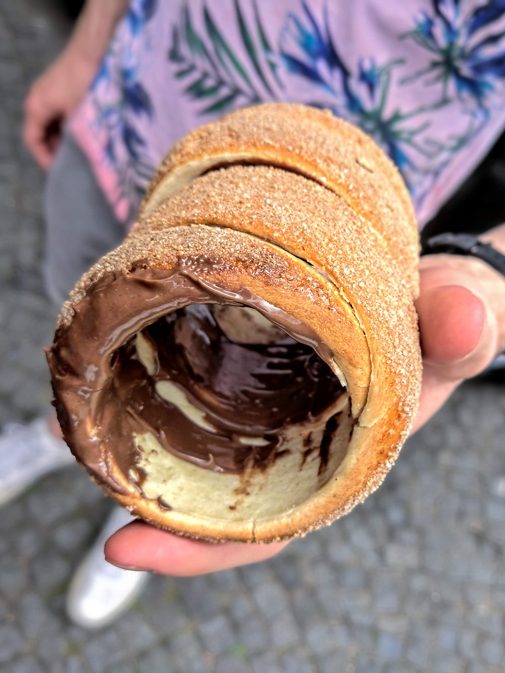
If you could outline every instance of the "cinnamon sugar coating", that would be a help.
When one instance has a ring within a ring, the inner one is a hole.
[[[198,175],[198,165],[205,161],[205,170],[209,169],[213,161],[218,164],[241,161],[260,162],[289,169],[311,178],[342,197],[356,213],[360,214],[386,240],[390,254],[398,260],[407,279],[411,282],[414,295],[418,292],[415,271],[419,254],[416,218],[408,192],[397,168],[373,140],[358,128],[335,116],[329,111],[292,103],[266,103],[241,109],[194,130],[177,143],[162,163],[147,192],[141,210],[141,214],[157,206],[164,197],[166,182],[176,183],[182,174],[191,171],[192,178]]]

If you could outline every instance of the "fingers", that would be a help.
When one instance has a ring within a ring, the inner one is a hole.
[[[442,380],[452,381],[473,377],[485,368],[497,352],[497,337],[498,333],[496,316],[490,308],[486,295],[480,292],[474,278],[461,272],[433,266],[422,271],[420,296],[416,303],[418,313],[424,362],[429,364],[438,371],[438,377]]]
[[[481,299],[464,287],[457,285],[448,285],[429,289],[423,293],[417,303],[424,361],[440,366],[440,373],[444,378],[455,379],[473,375],[482,366],[481,345],[486,322],[486,307]]]
[[[118,531],[105,544],[105,559],[113,564],[128,569],[143,569],[162,574],[177,576],[194,576],[258,562],[270,558],[278,553],[286,546],[288,542],[263,544],[229,543],[210,543],[183,538],[154,528],[137,520]]]
[[[23,130],[23,140],[26,146],[41,168],[48,170],[53,163],[57,145],[57,140],[54,131],[58,118],[57,114],[48,108],[44,110],[39,104],[36,99],[29,95],[26,100],[25,105],[25,118]]]
[[[411,428],[411,435],[416,432],[435,414],[436,414],[461,382],[461,380],[441,380],[438,376],[438,371],[428,364],[425,364],[423,368],[423,376],[419,406],[418,412]]]
[[[414,423],[413,432],[420,428],[432,415],[438,411],[462,380],[476,375],[486,367],[496,353],[497,324],[484,299],[478,296],[460,283],[452,285],[443,284],[447,275],[425,274],[422,280],[420,297],[416,303],[419,319],[423,357],[423,377],[419,412]]]

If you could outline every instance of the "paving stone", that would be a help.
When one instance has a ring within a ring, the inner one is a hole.
[[[138,667],[134,663],[128,662],[122,662],[118,664],[111,667],[107,669],[105,673],[137,673]],[[164,669],[159,668],[158,671],[163,671],[163,673],[166,673],[166,662]],[[146,670],[153,671],[153,673],[157,669],[144,669]]]
[[[437,669],[437,673],[440,671],[440,673],[466,673],[466,666],[464,662],[454,656],[449,656],[444,654],[437,657],[436,665]]]
[[[368,574],[366,570],[362,568],[353,566],[345,566],[338,569],[338,574],[337,576],[338,582],[348,588],[353,588],[361,591],[367,584]]]
[[[368,620],[370,601],[370,595],[366,588],[360,589],[341,587],[337,587],[334,582],[323,582],[315,587],[315,591],[320,603],[321,604],[328,619],[338,619],[345,612],[352,610],[357,615],[359,614],[362,620]]]
[[[505,647],[502,638],[493,638],[487,637],[482,641],[481,650],[483,659],[486,664],[498,667],[505,662]]]
[[[53,550],[49,549],[45,549],[38,557],[37,562],[32,566],[31,570],[36,589],[43,595],[47,597],[63,590],[70,578],[71,570],[69,562]]]
[[[403,646],[403,638],[402,638],[395,634],[387,633],[384,632],[379,634],[377,642],[377,653],[380,658],[387,661],[392,660],[397,660],[402,656]]]
[[[485,666],[480,662],[476,663],[474,662],[470,662],[465,672],[466,673],[502,673],[494,667],[489,667]]]
[[[26,569],[18,557],[3,557],[0,561],[0,594],[10,599],[19,596],[26,586]]]
[[[173,636],[168,643],[167,653],[174,668],[178,673],[200,673],[208,671],[212,668],[211,664],[205,655],[205,649],[193,632],[183,632]]]
[[[473,609],[470,609],[467,616],[469,624],[486,634],[498,636],[501,636],[502,632],[502,614],[494,609],[494,607],[483,602],[473,606]]]
[[[259,656],[252,661],[252,667],[253,673],[279,673],[280,669],[280,663],[275,656],[271,653],[267,653]]]
[[[388,614],[382,615],[379,622],[378,622],[381,630],[398,636],[402,636],[406,634],[409,625],[409,621],[404,614],[400,613],[396,614]]]
[[[31,657],[24,657],[19,659],[14,663],[8,664],[2,669],[4,673],[44,673],[44,671],[40,664],[35,658]]]
[[[71,521],[65,522],[55,527],[52,533],[52,538],[63,552],[69,552],[81,547],[83,543],[89,537],[91,529],[90,521],[83,519],[74,519]]]
[[[137,602],[136,611],[126,617],[133,616],[137,622],[141,622],[150,627],[152,634],[159,634],[160,630],[169,626],[170,633],[191,629],[194,623],[193,619],[187,614],[184,604],[176,593],[166,587],[172,587],[172,582],[168,579],[152,577],[146,590]],[[120,619],[121,626],[125,618]],[[145,637],[149,637],[146,632]]]
[[[347,648],[346,648],[349,653],[362,651],[367,652],[376,650],[376,644],[377,636],[375,627],[365,626],[361,625],[358,621],[354,621],[355,615],[348,615],[349,622],[348,626],[349,638],[349,642]]]
[[[271,635],[274,646],[278,650],[283,651],[298,644],[300,642],[302,635],[299,628],[292,615],[288,612],[285,612],[276,616],[271,625]]]
[[[327,532],[325,536],[325,548],[326,552],[325,556],[330,564],[343,564],[352,565],[363,562],[373,563],[374,561],[379,562],[379,556],[373,548],[366,556],[359,554],[351,544],[349,539],[342,538],[336,539]],[[333,525],[339,526],[343,529],[343,521],[338,521]]]
[[[237,629],[237,641],[245,647],[248,652],[253,653],[268,650],[272,643],[271,633],[262,619],[258,616],[253,614],[239,623]]]
[[[316,621],[309,625],[305,633],[305,636],[312,651],[316,652],[322,656],[328,655],[334,653],[335,649],[345,647],[350,643],[350,638],[348,628],[343,624],[333,624],[326,620],[324,621]]]
[[[457,652],[460,644],[459,639],[460,635],[456,626],[452,624],[441,624],[437,630],[437,637],[438,643],[441,649],[448,652]]]
[[[93,673],[103,673],[104,669],[123,662],[125,654],[122,647],[122,641],[118,634],[113,630],[109,630],[97,634],[88,642],[83,647],[83,654],[90,668]]]
[[[200,622],[198,626],[198,630],[206,647],[207,650],[213,653],[222,653],[227,651],[232,648],[236,641],[236,635],[234,634],[229,622],[224,615],[218,615],[208,620]]]
[[[369,555],[373,556],[376,555],[373,538],[370,533],[370,530],[356,526],[349,531],[349,543],[358,554],[362,554],[367,559]]]
[[[344,652],[339,651],[334,653],[331,657],[325,658],[318,658],[317,663],[317,669],[318,673],[335,673],[336,670],[340,673],[356,673],[356,666],[354,662],[354,657]]]
[[[232,618],[235,622],[247,624],[250,618],[256,614],[259,614],[257,608],[250,595],[242,591],[236,595],[233,595],[233,599],[229,606],[229,611]]]
[[[275,619],[275,617],[289,610],[289,604],[287,595],[280,584],[271,580],[256,587],[253,593],[253,599],[262,615],[268,619]]]
[[[193,618],[204,619],[209,618],[219,612],[221,604],[221,596],[219,592],[213,592],[209,579],[205,577],[197,577],[185,580],[181,580],[180,584],[181,588],[180,592],[189,614]]]
[[[29,496],[26,501],[30,514],[36,522],[42,526],[53,526],[56,522],[60,521],[65,517],[67,512],[63,504],[60,489],[54,488],[55,480],[51,477],[49,482],[52,488],[47,488],[44,482],[40,482]]]
[[[308,587],[299,586],[291,590],[290,595],[290,602],[292,607],[292,611],[298,623],[305,630],[309,629],[313,623],[320,620],[322,615],[321,605],[314,592]]]
[[[14,393],[13,398],[14,403],[17,409],[21,414],[28,415],[33,408],[36,402],[34,399],[33,389],[27,384],[22,381]]]
[[[383,583],[379,577],[376,586],[376,592],[373,599],[375,607],[379,613],[383,613],[398,612],[401,608],[401,596],[400,589],[397,583],[390,584],[388,583]]]
[[[170,657],[164,649],[159,647],[139,654],[135,659],[135,670],[139,673],[167,673],[173,669]],[[115,670],[120,673],[124,664],[120,664],[117,669],[113,668],[105,673],[111,673]]]
[[[295,650],[285,654],[281,659],[281,670],[285,673],[317,673],[315,665],[309,658],[305,651]]]
[[[269,564],[277,580],[281,582],[284,587],[288,590],[292,590],[299,585],[300,577],[300,569],[298,566],[299,555],[302,551],[300,540],[292,543],[284,552],[271,560]],[[322,540],[325,539],[323,535],[324,531],[317,531]]]
[[[18,629],[13,624],[7,624],[5,625],[0,625],[0,664],[3,664],[14,658],[14,656],[20,654],[24,648],[24,641]]]
[[[402,662],[392,663],[387,669],[387,673],[415,673],[414,669],[409,665]]]
[[[17,533],[29,519],[29,518],[23,498],[18,498],[17,500],[10,503],[2,509],[0,520],[0,529],[5,536],[8,531],[12,533]]]
[[[76,655],[71,655],[64,658],[66,659],[64,664],[66,668],[65,673],[90,673],[90,670],[87,664],[80,656]]]
[[[47,669],[54,673],[65,673],[65,663],[68,653],[68,642],[60,627],[60,632],[53,630],[50,635],[46,635],[38,641],[37,650],[37,656]]]
[[[0,600],[0,626],[12,624],[16,622],[17,614],[13,608],[12,604],[2,597]],[[14,608],[16,604],[14,600]]]
[[[267,562],[268,563],[261,563],[247,566],[238,570],[240,576],[243,582],[245,587],[254,590],[259,587],[270,581],[275,581],[275,575],[271,563]]]
[[[209,577],[210,583],[215,589],[226,594],[233,592],[234,595],[242,591],[244,587],[242,580],[237,570],[234,569],[217,573]]]
[[[90,673],[90,670],[86,664],[78,657],[73,656],[65,657],[65,661],[59,658],[60,657],[59,653],[55,653],[55,657],[59,657],[51,662],[47,661],[44,666],[44,669],[52,672],[50,673]]]
[[[408,568],[415,568],[419,563],[419,553],[417,547],[412,545],[403,545],[392,543],[387,546],[386,551],[386,561],[389,567]]]
[[[34,557],[36,552],[39,550],[43,543],[43,540],[38,529],[33,527],[26,528],[19,531],[15,539],[15,548],[20,557]]]
[[[85,511],[87,516],[94,526],[100,524],[111,510],[112,506],[100,490],[95,487],[86,473],[76,463],[75,466],[66,469],[64,480],[58,478],[58,484],[59,490],[64,492],[66,502],[68,502],[68,507],[67,512],[71,515],[73,509],[78,511],[73,513],[80,515]]]
[[[249,673],[251,669],[247,661],[243,657],[237,656],[230,654],[226,654],[220,657],[218,667],[219,665],[218,673]]]
[[[459,651],[464,658],[469,660],[474,659],[475,655],[480,649],[479,639],[480,641],[479,633],[475,630],[467,628],[460,630],[458,646]]]
[[[134,654],[139,651],[146,651],[154,647],[160,639],[160,634],[150,622],[146,620],[142,612],[130,610],[128,613],[121,617],[115,625],[114,631],[122,643],[122,647],[125,654]],[[171,616],[168,621],[172,633],[176,631]],[[160,614],[155,615],[159,620]]]
[[[46,636],[54,621],[47,613],[46,607],[40,596],[32,591],[25,593],[19,597],[16,607],[17,609],[17,619],[22,632],[27,640],[39,640]]]

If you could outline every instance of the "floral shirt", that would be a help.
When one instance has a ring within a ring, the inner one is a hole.
[[[294,101],[328,109],[365,129],[383,148],[398,166],[410,191],[421,225],[432,217],[489,150],[505,126],[505,0],[405,0],[396,3],[377,0],[134,0],[118,28],[89,93],[71,120],[71,132],[88,157],[98,181],[120,220],[131,223],[143,192],[156,167],[172,144],[189,129],[239,107],[269,100]]]

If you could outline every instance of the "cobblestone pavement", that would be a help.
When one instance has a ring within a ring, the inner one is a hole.
[[[327,673],[503,673],[505,658],[505,454],[504,449],[505,387],[472,384],[459,391],[441,414],[410,442],[382,489],[343,521],[292,545],[279,559],[257,566],[197,579],[177,580],[154,577],[141,599],[115,625],[93,634],[68,624],[63,611],[64,592],[72,572],[108,508],[107,502],[76,466],[45,479],[16,502],[4,508],[0,523],[0,669],[5,673],[243,673]],[[42,177],[18,142],[21,104],[26,85],[60,45],[65,30],[40,2],[0,0],[0,302],[1,336],[0,421],[28,418],[45,410],[49,397],[41,346],[48,341],[54,320],[41,288],[42,225],[40,216]]]

